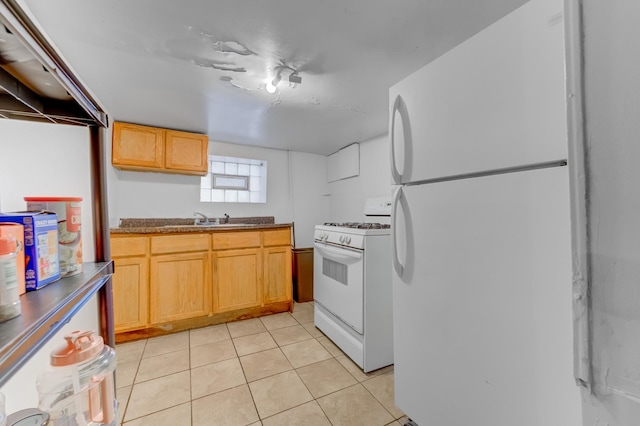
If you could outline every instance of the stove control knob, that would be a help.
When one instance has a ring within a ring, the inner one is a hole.
[[[348,244],[351,242],[351,237],[345,237],[345,243]]]
[[[344,242],[345,237],[341,235],[339,238],[339,242],[341,243],[345,243]]]

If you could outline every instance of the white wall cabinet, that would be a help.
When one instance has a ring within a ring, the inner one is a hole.
[[[352,177],[359,175],[360,170],[359,143],[354,143],[332,154],[327,157],[327,178],[328,182],[331,182]]]

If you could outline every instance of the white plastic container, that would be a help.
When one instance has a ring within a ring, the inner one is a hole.
[[[58,234],[60,269],[60,273],[61,277],[73,275],[81,272],[83,259],[82,252],[81,223],[81,197],[25,197],[24,199],[27,203],[27,210],[43,210],[55,212],[58,217]]]
[[[51,368],[40,375],[37,380],[37,387],[39,395],[39,409],[50,414],[50,426],[94,426],[103,425],[116,426],[118,418],[113,376],[116,365],[115,351],[103,343],[103,339],[92,331],[75,331],[65,336],[66,345],[53,351],[50,358]]]
[[[0,322],[7,321],[20,315],[21,309],[18,286],[17,259],[17,243],[15,239],[11,238],[0,238]]]

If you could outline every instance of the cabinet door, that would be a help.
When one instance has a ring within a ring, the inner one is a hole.
[[[148,325],[148,261],[146,257],[134,257],[130,258],[114,259],[115,271],[113,278],[114,327],[116,332],[127,331],[144,328]]]
[[[292,300],[292,266],[291,249],[288,245],[281,247],[263,248],[264,270],[264,304],[269,303]]]
[[[210,313],[211,299],[210,285],[208,283],[209,257],[208,253],[186,253],[151,257],[150,304],[150,322],[154,324],[207,315]]]
[[[178,170],[182,173],[189,173],[203,176],[207,174],[208,168],[208,136],[184,132],[174,131],[167,130],[165,138],[165,168],[169,170]]]
[[[115,122],[113,128],[112,151],[112,164],[116,167],[132,169],[140,168],[145,169],[153,168],[160,169],[164,167],[164,130],[162,129],[131,124]]]
[[[262,302],[260,249],[241,249],[233,250],[215,251],[213,264],[214,274],[214,312],[221,312],[250,307],[260,306]]]

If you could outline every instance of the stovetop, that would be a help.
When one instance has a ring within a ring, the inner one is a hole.
[[[322,225],[316,225],[314,233],[314,241],[321,243],[325,243],[339,245],[352,248],[364,249],[365,239],[371,237],[388,237],[391,233],[390,225],[378,223],[361,223],[357,222],[337,223],[328,222]]]
[[[391,225],[387,224],[378,223],[356,222],[346,222],[340,223],[330,222],[326,222],[322,225],[327,226],[340,227],[344,228],[359,229],[389,229]]]

